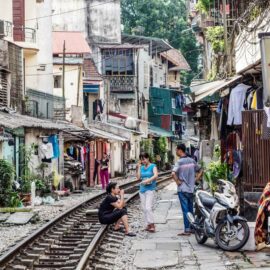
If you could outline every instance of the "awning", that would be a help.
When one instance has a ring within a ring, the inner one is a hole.
[[[211,96],[216,93],[216,92],[228,87],[229,87],[236,82],[243,76],[239,75],[229,79],[223,80],[213,81],[215,82],[204,83],[196,85],[192,85],[191,88],[191,92],[192,92],[194,97],[193,99],[195,103],[200,101],[209,96]]]
[[[112,133],[102,130],[92,127],[90,127],[90,133],[94,135],[99,138],[106,139],[113,141],[117,141],[124,142],[129,140],[126,138]]]
[[[99,91],[100,85],[98,84],[90,84],[84,83],[83,88],[83,92],[86,93],[91,93],[95,94],[99,93]]]
[[[174,136],[173,133],[162,128],[156,126],[150,125],[149,128],[149,134],[153,135],[155,137],[172,137]]]

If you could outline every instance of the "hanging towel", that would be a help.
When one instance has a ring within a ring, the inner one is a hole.
[[[251,105],[251,109],[256,110],[257,108],[257,94],[255,91],[254,93]]]
[[[54,159],[59,158],[60,154],[59,143],[58,144],[58,139],[56,135],[53,135],[49,136],[49,142],[52,144],[53,148],[53,156],[52,158]]]
[[[211,127],[211,134],[210,139],[213,140],[218,140],[218,132],[216,118],[215,112],[212,112]]]

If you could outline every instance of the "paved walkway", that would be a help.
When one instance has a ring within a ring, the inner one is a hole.
[[[132,239],[131,248],[135,255],[133,264],[135,269],[167,269],[208,270],[244,269],[260,269],[263,265],[266,269],[270,269],[268,262],[270,262],[270,257],[265,252],[261,253],[250,252],[245,254],[239,252],[233,253],[224,253],[215,246],[214,242],[210,240],[204,245],[198,245],[194,236],[187,237],[176,235],[183,230],[183,218],[180,209],[179,201],[176,192],[176,188],[173,183],[163,190],[159,192],[160,197],[154,212],[157,231],[155,234],[148,233],[146,239]]]

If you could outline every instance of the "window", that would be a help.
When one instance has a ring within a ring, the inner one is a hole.
[[[129,49],[121,49],[123,50],[115,49],[110,49],[106,50],[103,50],[102,55],[103,63],[102,61],[103,70],[103,74],[108,75],[134,75],[134,67],[133,54],[133,50]]]
[[[175,98],[172,98],[171,102],[172,104],[172,108],[175,109],[176,109],[176,102]]]
[[[62,86],[62,76],[60,75],[55,75],[54,78],[54,88],[61,88]]]

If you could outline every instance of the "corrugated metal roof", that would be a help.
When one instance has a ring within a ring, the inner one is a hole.
[[[122,43],[124,44],[110,45],[99,45],[99,48],[104,49],[139,49],[145,47],[142,45],[132,44],[126,43]]]
[[[158,53],[172,49],[172,47],[168,42],[163,39],[158,38],[141,36],[125,34],[123,32],[122,37],[122,42],[124,43],[137,44],[142,45],[140,44],[149,45],[150,47],[152,48],[150,48],[153,54]]]
[[[62,31],[52,32],[53,38],[53,54],[62,54],[63,52],[63,45],[65,40],[66,54],[78,54],[91,53],[91,50],[83,35],[83,33],[79,32]]]
[[[172,49],[165,52],[161,53],[162,58],[163,57],[175,65],[176,66],[170,69],[170,70],[174,71],[183,70],[191,70],[191,69],[188,63],[182,54],[180,50],[174,49]]]
[[[215,81],[191,86],[191,90],[194,94],[195,98],[194,97],[194,102],[198,102],[209,96],[211,96],[217,92],[221,90],[229,87],[232,85],[237,83],[238,81],[242,76],[238,75],[234,76],[234,77],[223,80]]]
[[[113,134],[109,132],[92,127],[90,127],[90,133],[95,135],[96,136],[100,138],[116,141],[120,141],[124,142],[129,140],[128,139],[124,137],[117,135]]]
[[[2,126],[10,129],[14,129],[23,127],[28,128],[33,128],[52,129],[56,130],[69,129],[80,129],[80,128],[76,126],[69,123],[59,122],[53,122],[49,120],[46,120],[23,115],[16,113],[12,113],[0,112],[0,126]]]

